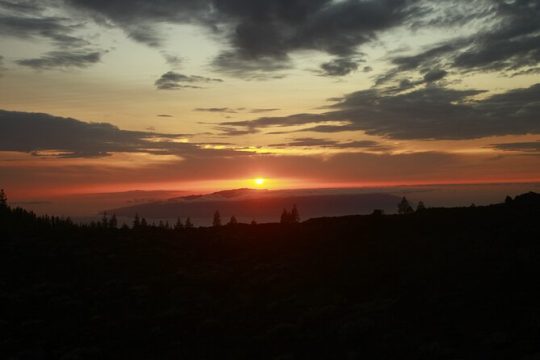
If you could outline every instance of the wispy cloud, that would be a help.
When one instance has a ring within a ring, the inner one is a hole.
[[[236,113],[239,111],[236,109],[234,109],[226,107],[211,107],[207,108],[195,108],[194,111],[201,112],[220,113]]]
[[[532,153],[536,153],[540,154],[540,140],[536,140],[538,141],[520,142],[506,143],[494,144],[489,147],[499,150],[506,151],[519,152]]]
[[[36,69],[70,68],[85,68],[96,63],[100,62],[103,54],[95,51],[91,52],[81,51],[54,51],[38,58],[23,59],[15,61],[18,65],[30,67]]]
[[[219,83],[224,81],[222,79],[214,78],[210,78],[201,76],[193,75],[185,75],[177,72],[169,71],[161,76],[155,83],[156,88],[160,90],[178,90],[184,88],[191,88],[198,89],[203,87],[191,84],[206,83]]]
[[[289,142],[269,145],[272,147],[300,147],[307,148],[316,147],[340,149],[352,149],[373,150],[378,151],[389,150],[389,147],[378,142],[370,140],[342,141],[339,141],[330,139],[314,138],[305,137],[303,138],[296,138]]]
[[[347,58],[338,58],[329,62],[323,63],[320,67],[322,71],[322,75],[335,77],[338,76],[344,76],[356,71],[358,68],[358,62]]]

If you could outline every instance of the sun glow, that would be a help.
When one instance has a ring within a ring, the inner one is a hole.
[[[259,186],[260,186],[264,185],[265,181],[265,179],[263,178],[259,178],[261,177],[254,179],[255,184]]]

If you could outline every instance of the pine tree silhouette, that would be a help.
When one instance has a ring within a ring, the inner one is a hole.
[[[106,228],[110,227],[109,226],[109,222],[108,219],[107,214],[106,212],[103,212],[103,214],[101,222],[101,227]]]
[[[297,208],[296,204],[294,204],[290,214],[290,219],[292,223],[299,223],[300,221],[300,217],[299,212]]]
[[[413,213],[414,211],[410,204],[406,198],[404,196],[398,205],[398,213],[403,215]]]
[[[140,228],[141,224],[141,221],[139,217],[138,213],[136,213],[133,221],[133,225],[132,227],[133,229],[137,229]]]
[[[117,218],[115,214],[113,214],[109,221],[109,228],[114,229],[116,229],[118,226],[118,222]]]
[[[281,215],[280,222],[281,224],[285,224],[289,223],[290,215],[290,213],[285,209],[283,209],[283,211]]]
[[[183,229],[184,227],[184,226],[182,222],[180,217],[178,217],[177,221],[174,227],[175,228],[173,229],[178,231]]]
[[[219,211],[215,211],[213,218],[213,225],[214,227],[218,227],[222,225],[221,221],[221,217]]]
[[[0,189],[0,208],[6,208],[8,207],[7,202],[7,197],[5,193],[4,189]]]

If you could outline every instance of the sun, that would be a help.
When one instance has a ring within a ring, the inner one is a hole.
[[[263,185],[265,183],[265,179],[260,177],[255,179],[254,180],[255,184],[259,186]]]

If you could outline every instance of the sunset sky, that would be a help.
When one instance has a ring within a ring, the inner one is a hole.
[[[137,190],[172,190],[197,191],[249,187],[282,188],[381,186],[386,185],[540,181],[540,1],[534,0],[70,0],[0,0],[0,186],[17,199],[49,195]]]

